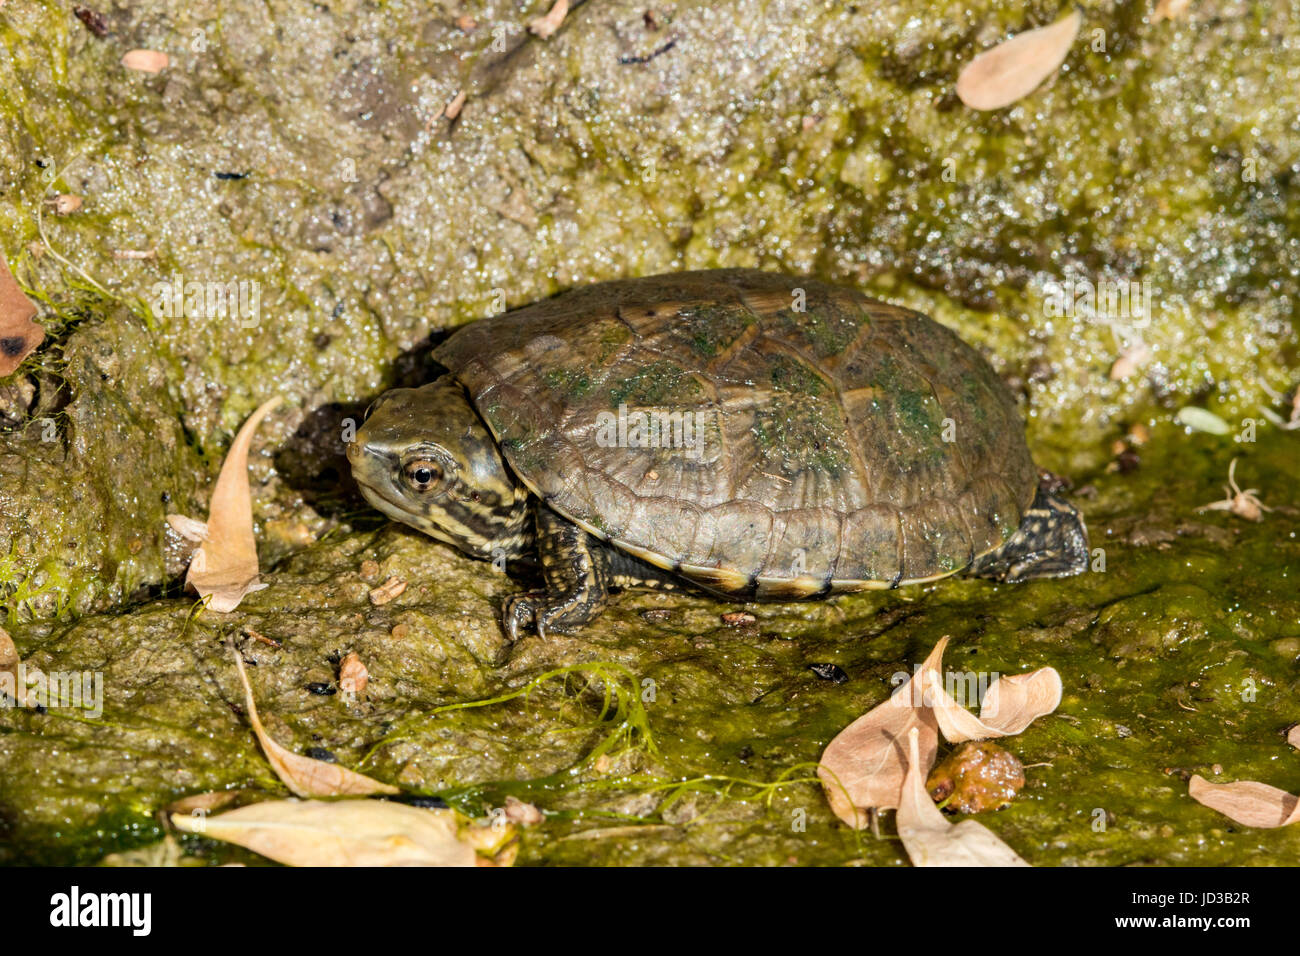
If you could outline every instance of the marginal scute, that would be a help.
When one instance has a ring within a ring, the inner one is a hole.
[[[813,280],[749,270],[722,270],[598,284],[461,329],[440,346],[434,356],[463,383],[514,470],[554,509],[658,567],[674,566],[714,591],[780,593],[840,591],[942,577],[1001,544],[1015,530],[1038,481],[1012,396],[983,358],[947,328],[911,311]],[[645,421],[669,423],[665,429],[636,430]],[[698,426],[687,430],[683,412]]]

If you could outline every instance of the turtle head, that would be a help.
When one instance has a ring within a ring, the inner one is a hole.
[[[515,557],[527,546],[527,489],[516,479],[502,457],[498,445],[459,384],[448,376],[422,387],[393,389],[380,396],[346,450],[353,474],[365,498],[381,512],[479,558]]]

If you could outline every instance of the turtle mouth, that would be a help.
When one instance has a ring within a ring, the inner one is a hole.
[[[407,505],[388,496],[378,487],[354,475],[357,484],[363,495],[370,504],[391,518],[407,523],[414,523],[419,517],[416,513],[412,512]]]
[[[465,550],[462,546],[445,532],[433,521],[413,510],[405,503],[394,499],[385,494],[382,490],[358,477],[357,484],[364,498],[374,507],[390,519],[412,527],[441,542]]]

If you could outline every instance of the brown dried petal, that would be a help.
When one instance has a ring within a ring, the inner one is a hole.
[[[1227,816],[1243,825],[1258,828],[1275,828],[1300,822],[1300,798],[1270,785],[1252,781],[1241,781],[1223,784],[1213,784],[1198,775],[1193,775],[1189,783],[1189,795],[1198,802]]]
[[[265,416],[282,401],[276,397],[259,406],[241,427],[222,465],[211,500],[206,539],[194,554],[185,582],[202,596],[209,597],[207,608],[223,613],[233,611],[247,594],[267,587],[258,581],[259,569],[252,522],[251,499],[248,481],[248,455],[254,433]],[[178,530],[176,522],[171,522],[173,528]]]
[[[938,727],[933,710],[924,705],[923,687],[926,676],[941,659],[946,642],[945,638],[934,648],[919,672],[897,689],[891,697],[849,725],[832,740],[823,753],[817,772],[822,782],[832,809],[841,820],[858,829],[868,825],[867,808],[887,809],[898,806],[906,770],[905,741],[910,730],[918,730],[921,752],[928,767],[935,760],[938,744]]]
[[[158,73],[169,65],[169,57],[165,52],[143,49],[137,49],[128,52],[121,58],[121,64],[125,67],[132,70],[151,73]]]
[[[475,848],[460,837],[455,811],[419,808],[395,802],[374,800],[314,801],[279,800],[256,803],[211,818],[194,818],[187,815],[172,815],[171,822],[179,829],[239,845],[279,862],[296,866],[476,866]]]
[[[945,819],[928,794],[924,782],[929,763],[921,759],[918,746],[918,730],[909,731],[907,769],[896,819],[898,834],[911,861],[916,866],[959,866],[1004,867],[1030,865],[991,831],[977,821],[968,819],[954,825]]]
[[[240,654],[234,650],[235,663],[245,695],[247,717],[269,762],[276,774],[293,793],[300,797],[359,796],[374,794],[395,794],[401,792],[396,788],[340,766],[293,753],[273,740],[265,730],[258,716],[252,690]]]
[[[1077,36],[1082,22],[1082,14],[1077,9],[1053,24],[1021,33],[980,54],[960,71],[955,90],[965,106],[984,111],[1000,109],[1016,102],[1034,91],[1062,65]]]

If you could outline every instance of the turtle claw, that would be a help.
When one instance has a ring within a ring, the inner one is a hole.
[[[546,593],[538,590],[516,594],[510,597],[505,604],[503,616],[503,626],[508,640],[512,643],[518,642],[521,627],[525,629],[535,624],[540,637],[545,637],[544,629],[538,612]]]
[[[572,602],[562,602],[558,604],[548,604],[546,591],[528,591],[511,596],[504,605],[503,624],[508,640],[512,643],[516,642],[524,631],[531,627],[543,641],[550,634],[572,634],[578,627],[580,623],[564,620],[573,614],[574,608]]]

